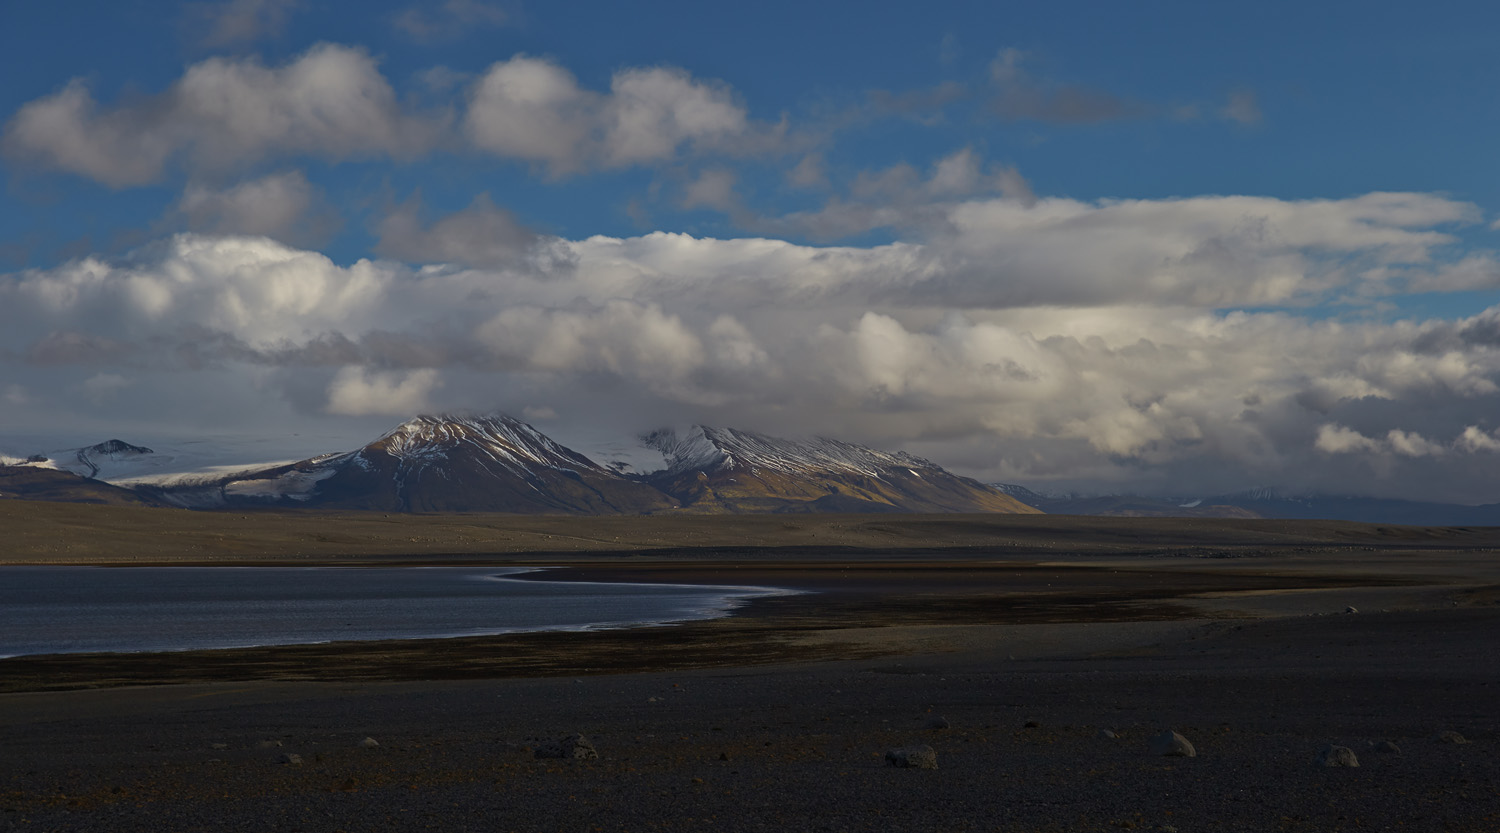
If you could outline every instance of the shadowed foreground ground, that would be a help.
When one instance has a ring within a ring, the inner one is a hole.
[[[1428,531],[1396,528],[1160,525],[1157,540],[1135,539],[1142,526],[1029,527],[987,547],[959,520],[927,527],[928,539],[969,536],[962,547],[831,549],[677,550],[640,555],[490,556],[485,563],[569,563],[538,578],[779,585],[813,592],[758,600],[732,618],[687,627],[173,654],[36,657],[1,661],[0,742],[0,830],[668,830],[1292,830],[1500,830],[1500,579],[1490,530]],[[598,760],[536,760],[534,749],[569,732],[584,732],[599,750]],[[918,742],[936,749],[938,771],[885,767],[885,750]],[[1197,744],[1196,759],[1150,756],[1148,737],[1171,726]],[[1359,769],[1317,767],[1316,755],[1329,742],[1355,750]],[[1046,532],[1075,546],[1038,552]],[[1468,744],[1439,743],[1437,730],[1458,730]],[[1393,740],[1401,754],[1376,754],[1370,742]],[[923,728],[939,714],[952,728]]]

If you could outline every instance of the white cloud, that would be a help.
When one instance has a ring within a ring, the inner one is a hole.
[[[186,369],[223,387],[263,391],[302,413],[398,414],[433,406],[481,409],[547,405],[561,433],[581,422],[629,431],[660,421],[725,423],[774,432],[827,434],[920,452],[974,475],[1038,483],[1109,479],[1148,489],[1268,484],[1340,490],[1490,488],[1485,462],[1500,443],[1483,430],[1500,399],[1500,308],[1458,320],[1392,321],[1357,317],[1320,319],[1238,305],[1273,299],[1315,302],[1340,298],[1378,267],[1388,288],[1403,269],[1440,270],[1453,244],[1441,227],[1471,218],[1472,206],[1431,196],[1378,194],[1344,200],[1302,202],[1240,197],[1118,202],[941,197],[932,202],[933,231],[921,240],[868,247],[812,247],[771,239],[714,240],[661,232],[631,238],[529,239],[488,199],[429,223],[413,200],[393,210],[381,230],[383,250],[405,261],[340,263],[266,239],[184,234],[115,259],[91,258],[0,277],[0,387],[19,384],[45,398],[102,374],[139,380],[118,402],[144,409],[168,375]],[[994,171],[959,154],[908,182],[935,195],[965,193]],[[872,176],[870,194],[897,187]]]
[[[1314,445],[1318,450],[1331,454],[1337,454],[1380,451],[1381,445],[1378,441],[1347,427],[1335,424],[1326,424],[1319,427],[1318,434]]]
[[[328,387],[327,413],[348,416],[386,415],[396,417],[410,416],[428,410],[430,394],[443,383],[439,375],[434,369],[424,369],[407,372],[373,372],[357,366],[340,370]]]
[[[1456,447],[1469,453],[1486,452],[1495,452],[1500,451],[1500,438],[1485,432],[1476,425],[1466,426],[1456,443]]]
[[[685,150],[739,154],[773,149],[779,144],[782,128],[754,123],[729,88],[721,83],[695,79],[686,71],[668,67],[622,69],[614,74],[608,94],[582,89],[571,72],[548,59],[520,55],[493,65],[473,87],[464,125],[470,141],[482,151],[544,165],[556,176],[597,168],[615,168],[669,161]]]
[[[404,158],[424,152],[438,140],[445,126],[443,117],[407,113],[368,52],[355,48],[320,43],[284,66],[269,67],[254,59],[211,58],[191,66],[169,90],[158,96],[102,110],[83,81],[74,80],[58,93],[24,104],[5,126],[4,149],[15,160],[89,177],[115,188],[160,180],[169,161],[180,155],[195,169],[219,171],[240,168],[272,155],[308,155],[337,160],[380,156]]]

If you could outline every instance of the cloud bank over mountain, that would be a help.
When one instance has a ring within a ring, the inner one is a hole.
[[[1187,480],[1215,486],[1215,474],[1335,489],[1364,472],[1416,481],[1441,459],[1448,493],[1479,489],[1496,450],[1497,313],[1423,322],[1317,320],[1287,308],[1337,297],[1366,298],[1497,274],[1494,263],[1448,263],[1451,224],[1474,221],[1475,207],[1431,194],[1371,194],[1344,200],[1294,201],[1240,197],[1094,202],[979,198],[927,205],[941,224],[924,242],[820,248],[760,238],[717,240],[668,233],[575,240],[511,234],[505,258],[472,245],[473,223],[496,212],[487,202],[407,235],[391,252],[455,258],[435,266],[373,259],[340,266],[322,255],[255,237],[178,235],[116,259],[87,258],[7,276],[0,285],[6,363],[78,381],[79,393],[22,385],[16,395],[37,402],[87,395],[118,400],[120,389],[187,371],[238,380],[302,413],[402,416],[424,409],[483,409],[511,396],[510,409],[549,409],[565,431],[621,408],[639,420],[737,422],[782,431],[831,434],[911,450],[984,479],[1036,482]]]

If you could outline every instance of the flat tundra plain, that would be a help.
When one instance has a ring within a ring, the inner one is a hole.
[[[242,515],[14,503],[0,504],[7,563],[169,564],[474,564],[550,566],[538,579],[771,585],[809,592],[755,600],[726,619],[660,628],[199,652],[23,657],[0,661],[0,830],[610,830],[809,830],[1160,831],[1500,830],[1500,564],[1500,529],[1432,529],[1340,523],[983,516],[540,518],[494,516]],[[936,769],[891,767],[888,751],[930,747]],[[1192,742],[1194,757],[1163,756],[1152,741],[1170,729]],[[572,735],[583,735],[594,754],[551,758]],[[1331,745],[1349,749],[1359,766],[1325,766]]]

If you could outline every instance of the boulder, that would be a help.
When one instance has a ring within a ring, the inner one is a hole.
[[[299,754],[293,753],[286,753],[281,756],[280,763],[291,766],[300,766],[303,762],[302,758]]]
[[[925,745],[918,745],[889,750],[885,754],[885,761],[887,765],[898,768],[937,769],[936,756],[932,747]]]
[[[1401,751],[1398,745],[1388,740],[1378,741],[1370,744],[1372,750],[1377,753],[1401,755]]]
[[[1196,757],[1196,750],[1192,743],[1182,735],[1172,730],[1167,730],[1153,738],[1150,744],[1150,750],[1153,755],[1176,757]]]
[[[950,723],[943,716],[933,715],[926,720],[924,727],[929,730],[945,730],[950,728]]]
[[[376,748],[381,745],[373,737],[366,737],[357,744],[363,748]]]
[[[1101,728],[1096,735],[1097,739],[1114,740],[1118,738],[1117,733],[1112,730],[1105,728]]]
[[[1322,749],[1318,758],[1318,763],[1323,766],[1330,767],[1359,767],[1358,760],[1354,752],[1347,747],[1330,744]]]

